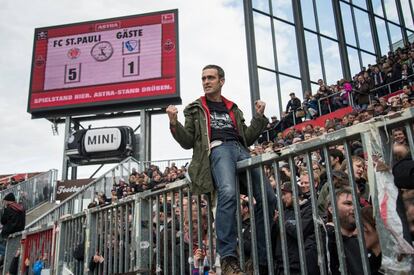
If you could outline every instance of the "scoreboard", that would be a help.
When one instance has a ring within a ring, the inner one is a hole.
[[[28,111],[34,117],[45,117],[49,118],[80,114],[90,114],[118,110],[140,109],[147,106],[160,107],[169,104],[181,103],[179,92],[178,69],[178,10],[170,10],[155,13],[64,25],[35,29],[34,45],[28,107]]]

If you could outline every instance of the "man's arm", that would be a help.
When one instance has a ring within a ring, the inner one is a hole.
[[[170,130],[172,134],[174,139],[185,149],[189,149],[193,148],[194,142],[194,123],[189,114],[185,114],[185,127],[179,122],[177,117],[178,111],[176,107],[172,105],[167,107],[166,111],[168,115],[170,124]]]
[[[244,130],[247,146],[249,146],[255,142],[255,141],[266,128],[267,124],[268,124],[268,120],[264,115],[265,106],[266,106],[265,102],[261,101],[262,100],[257,100],[255,103],[256,114],[252,118],[250,126],[248,128],[244,123],[244,119],[243,122]]]

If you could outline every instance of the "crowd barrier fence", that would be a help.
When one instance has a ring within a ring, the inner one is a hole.
[[[291,172],[290,179],[292,185],[294,214],[296,223],[295,236],[299,253],[300,274],[308,274],[308,260],[304,237],[304,225],[302,219],[296,165],[307,163],[302,167],[308,171],[310,186],[310,199],[316,246],[316,256],[320,274],[330,274],[325,241],[326,234],[318,207],[314,173],[311,163],[318,156],[324,159],[329,197],[332,202],[332,217],[335,239],[334,244],[338,253],[339,271],[343,274],[348,274],[347,260],[343,241],[333,178],[329,149],[333,146],[342,145],[344,149],[353,202],[359,201],[351,157],[353,145],[360,142],[366,159],[367,177],[382,254],[382,268],[386,273],[407,274],[413,271],[413,248],[402,239],[402,230],[398,224],[387,223],[383,220],[384,202],[382,195],[385,178],[392,181],[392,175],[389,170],[380,171],[375,168],[378,159],[388,166],[392,165],[392,130],[400,126],[405,129],[412,157],[414,154],[413,125],[414,117],[414,109],[410,109],[387,116],[374,118],[370,121],[339,130],[305,142],[294,144],[274,153],[267,153],[253,158],[238,162],[237,167],[240,182],[244,182],[246,188],[242,188],[236,183],[236,195],[241,194],[242,189],[247,193],[250,208],[251,240],[247,244],[243,237],[241,209],[241,201],[236,199],[237,207],[236,213],[239,257],[241,266],[251,263],[253,274],[259,274],[259,260],[257,250],[257,234],[265,234],[268,270],[269,274],[275,274],[274,268],[276,264],[272,242],[272,237],[279,237],[281,242],[282,260],[278,267],[285,274],[291,274],[289,250],[285,225],[286,219],[283,211],[282,192],[280,184],[276,184],[275,189],[278,212],[277,220],[279,233],[275,236],[271,227],[273,220],[267,215],[263,215],[265,227],[264,232],[256,232],[253,190],[253,184],[260,184],[263,212],[267,213],[270,206],[265,193],[266,171],[271,166],[276,182],[281,182],[280,167],[288,166]],[[219,266],[217,265],[213,227],[215,200],[215,194],[192,196],[187,179],[166,185],[165,189],[145,191],[113,204],[86,210],[79,214],[67,215],[57,222],[58,233],[55,240],[57,247],[53,263],[58,275],[65,265],[76,274],[119,274],[130,272],[145,274],[192,274],[195,265],[201,272],[206,263],[219,274]],[[359,203],[354,203],[358,248],[362,265],[361,274],[370,274],[370,270]],[[76,263],[72,256],[75,246],[84,242],[84,263]],[[93,272],[89,271],[89,261],[95,255],[102,257]],[[201,247],[206,258],[193,258],[191,251]],[[252,170],[259,168],[260,182],[252,182]],[[251,248],[251,255],[246,255],[244,248],[248,244]],[[385,182],[389,188],[394,182]]]

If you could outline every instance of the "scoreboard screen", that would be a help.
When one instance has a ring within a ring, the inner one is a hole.
[[[35,29],[34,45],[28,107],[28,111],[34,117],[45,117],[49,118],[80,114],[90,114],[111,111],[118,111],[143,108],[148,106],[155,107],[161,107],[167,104],[174,104],[181,103],[179,92],[178,69],[178,10],[170,10],[155,13],[49,27]]]

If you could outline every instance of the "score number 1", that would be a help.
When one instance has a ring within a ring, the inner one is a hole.
[[[139,76],[140,74],[140,57],[138,56],[131,56],[129,57],[124,57],[123,60],[123,77],[135,76]]]

